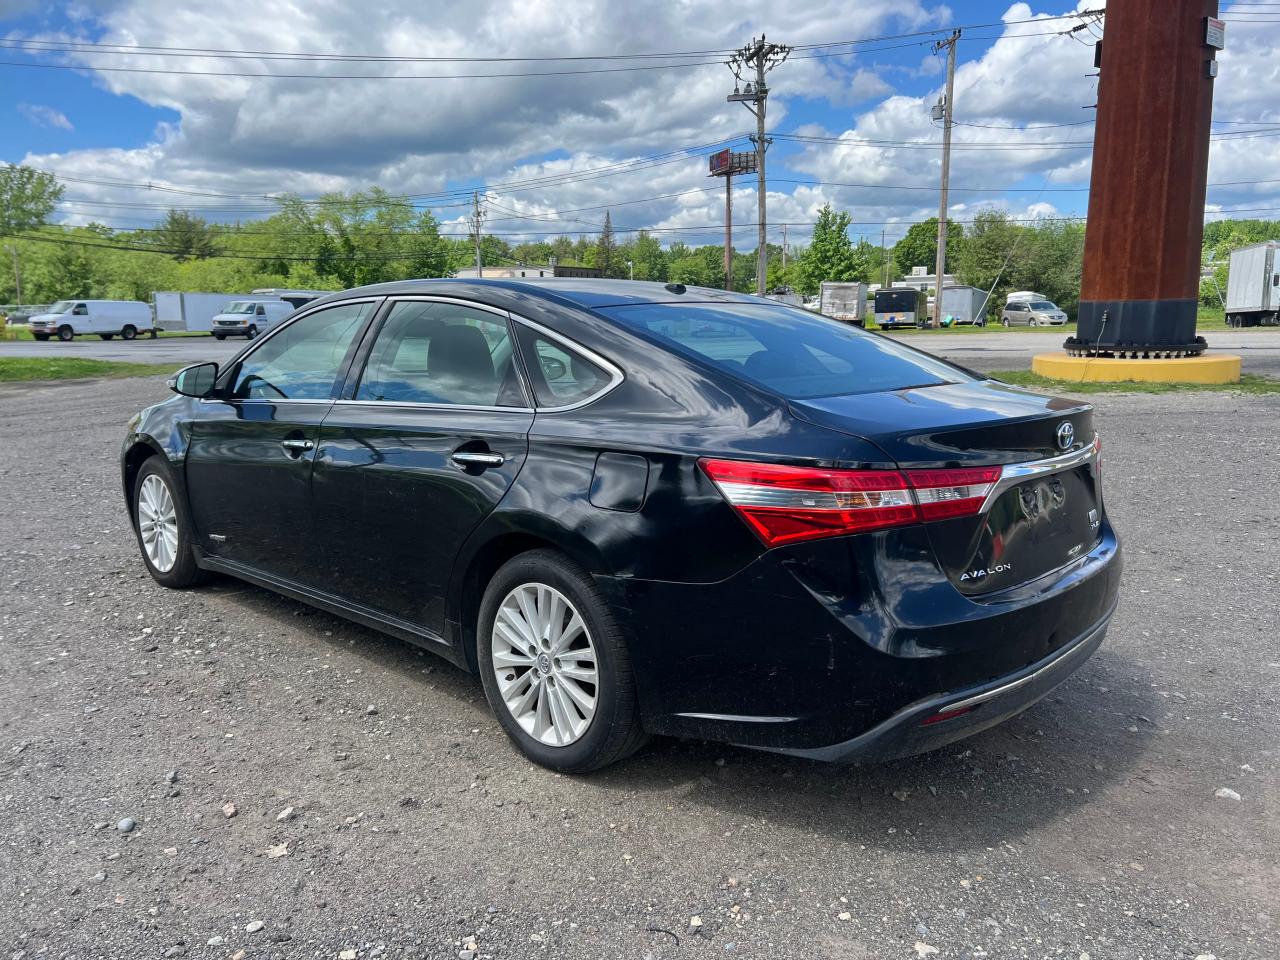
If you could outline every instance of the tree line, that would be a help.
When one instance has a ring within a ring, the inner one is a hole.
[[[242,293],[258,287],[337,289],[410,278],[448,276],[476,262],[475,240],[470,236],[443,233],[433,214],[378,188],[305,200],[295,196],[280,197],[278,211],[262,219],[233,223],[211,223],[185,210],[173,209],[154,227],[124,230],[93,224],[81,227],[54,226],[48,223],[63,190],[53,177],[18,166],[0,169],[0,240],[21,271],[23,301],[34,304],[69,298],[147,299],[155,289]],[[1008,290],[1035,289],[1073,314],[1078,303],[1085,225],[1064,219],[1019,223],[1000,210],[980,210],[969,223],[948,222],[947,265],[960,283],[995,290],[989,308],[997,312]],[[480,256],[485,267],[558,264],[598,267],[605,277],[725,287],[723,245],[689,245],[678,238],[664,245],[654,233],[642,229],[619,238],[606,211],[599,233],[514,243],[492,234],[481,235]],[[775,243],[768,246],[768,286],[815,295],[823,281],[895,282],[919,265],[932,274],[936,254],[937,219],[913,224],[902,238],[887,246],[851,236],[853,214],[826,206],[820,211],[809,243],[785,251]],[[1272,221],[1220,221],[1205,225],[1205,254],[1221,260],[1225,290],[1225,261],[1231,247],[1280,236],[1280,223]],[[733,251],[731,288],[746,292],[755,291],[755,251]],[[15,271],[0,270],[0,302],[17,302]],[[1201,294],[1217,302],[1211,282]]]

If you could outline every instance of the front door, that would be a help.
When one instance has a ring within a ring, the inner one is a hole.
[[[506,314],[455,301],[408,299],[393,303],[358,364],[362,369],[327,416],[321,429],[313,476],[318,535],[323,543],[325,590],[439,635],[444,635],[445,596],[455,557],[466,537],[504,496],[524,462],[533,414],[518,369]]]
[[[310,491],[312,466],[322,423],[357,343],[357,335],[377,305],[376,301],[348,302],[310,313],[281,328],[233,363],[220,379],[217,398],[201,401],[192,429],[185,468],[199,547],[211,556],[306,585],[315,579],[313,514]]]

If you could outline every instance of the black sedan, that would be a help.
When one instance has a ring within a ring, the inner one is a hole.
[[[161,585],[187,588],[214,572],[229,574],[425,646],[478,675],[501,725],[530,759],[559,770],[582,773],[627,756],[651,734],[698,737],[828,760],[873,760],[925,751],[986,728],[1025,709],[1077,668],[1101,642],[1117,600],[1121,551],[1101,502],[1099,449],[1090,405],[1034,395],[972,373],[880,336],[777,303],[715,290],[607,281],[442,281],[401,282],[346,291],[312,303],[226,363],[188,366],[170,382],[178,396],[145,410],[130,423],[122,460],[124,490],[147,569]]]

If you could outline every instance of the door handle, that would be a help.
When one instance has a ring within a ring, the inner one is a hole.
[[[281,441],[281,446],[287,451],[291,453],[300,453],[310,451],[314,449],[315,445],[314,441],[307,439],[286,439]]]
[[[498,467],[505,463],[505,458],[501,454],[489,452],[474,452],[460,451],[452,454],[450,459],[455,463],[464,467],[475,468]]]

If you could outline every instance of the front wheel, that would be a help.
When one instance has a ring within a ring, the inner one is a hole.
[[[144,562],[152,578],[162,585],[171,588],[181,588],[198,584],[207,578],[207,573],[197,566],[192,548],[192,526],[179,497],[171,469],[162,456],[156,455],[145,461],[135,480],[133,501],[134,525]]]
[[[220,341],[225,341],[225,334],[213,334],[215,340]]]
[[[258,328],[254,325],[250,325],[247,331],[246,338],[250,340],[255,339],[258,335]]]
[[[113,339],[114,334],[100,334],[100,339],[105,341],[109,341]]]
[[[46,342],[50,339],[48,334],[33,334],[34,339],[39,342]]]
[[[486,696],[501,726],[526,756],[538,764],[565,773],[586,773],[622,759],[637,750],[647,739],[641,726],[632,666],[618,623],[589,575],[574,562],[552,550],[534,550],[512,559],[497,572],[484,592],[477,623],[477,657]]]

